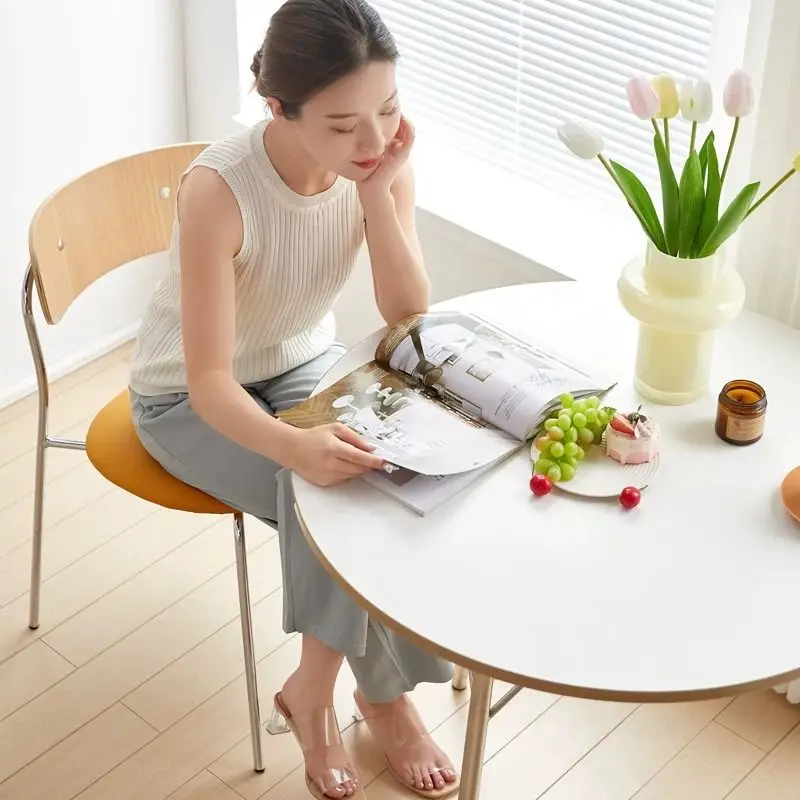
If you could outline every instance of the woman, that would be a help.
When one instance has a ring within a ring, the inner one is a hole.
[[[271,119],[207,147],[181,179],[169,274],[155,291],[138,338],[130,382],[134,422],[143,445],[171,474],[237,508],[278,526],[283,570],[285,631],[302,633],[302,660],[275,698],[276,712],[289,719],[304,753],[308,787],[318,797],[341,798],[360,793],[359,779],[331,721],[334,682],[345,657],[357,678],[356,701],[394,776],[423,796],[438,797],[457,792],[458,780],[451,763],[427,734],[407,694],[420,682],[447,682],[452,666],[417,649],[363,612],[337,587],[310,552],[293,511],[289,470],[318,485],[335,485],[383,465],[359,436],[338,424],[300,431],[276,420],[274,414],[303,400],[345,350],[335,343],[331,307],[350,274],[364,238],[370,254],[377,306],[388,325],[428,308],[429,289],[414,225],[414,188],[409,159],[414,131],[400,113],[395,76],[396,46],[380,17],[364,0],[289,0],[276,12],[252,66],[256,89],[270,107]]]

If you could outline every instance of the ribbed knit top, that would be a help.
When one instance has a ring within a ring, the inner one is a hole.
[[[190,165],[187,172],[197,165],[213,168],[226,181],[238,203],[243,223],[243,245],[233,264],[235,279],[235,345],[233,370],[235,379],[243,385],[272,378],[314,358],[328,348],[335,338],[335,324],[331,308],[351,273],[364,237],[363,214],[355,184],[341,177],[327,190],[314,196],[301,196],[288,187],[272,165],[264,146],[265,121],[210,145]],[[149,396],[187,390],[180,319],[180,282],[179,221],[175,218],[167,272],[154,291],[140,328],[133,354],[130,387],[139,394]]]

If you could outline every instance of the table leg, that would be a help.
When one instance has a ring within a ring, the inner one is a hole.
[[[479,797],[485,746],[493,686],[493,679],[478,673],[472,673],[472,679],[468,718],[462,762],[459,800],[478,800]]]

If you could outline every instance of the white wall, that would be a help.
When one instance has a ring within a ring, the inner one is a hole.
[[[187,136],[180,0],[15,0],[9,4],[0,0],[0,95],[3,99],[0,128],[0,341],[2,345],[0,407],[34,389],[33,371],[20,312],[20,290],[27,257],[27,226],[40,200],[60,185],[103,162],[135,152],[181,140]],[[57,328],[41,331],[52,378],[129,338],[136,327],[162,263],[158,258],[126,267],[93,286],[71,308]]]

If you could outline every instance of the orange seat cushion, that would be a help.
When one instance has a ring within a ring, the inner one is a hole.
[[[234,509],[206,494],[182,482],[171,475],[145,450],[136,433],[132,419],[129,394],[127,390],[119,394],[94,417],[85,439],[88,458],[97,470],[110,481],[121,488],[139,497],[163,507],[195,513],[220,514],[234,513]]]

